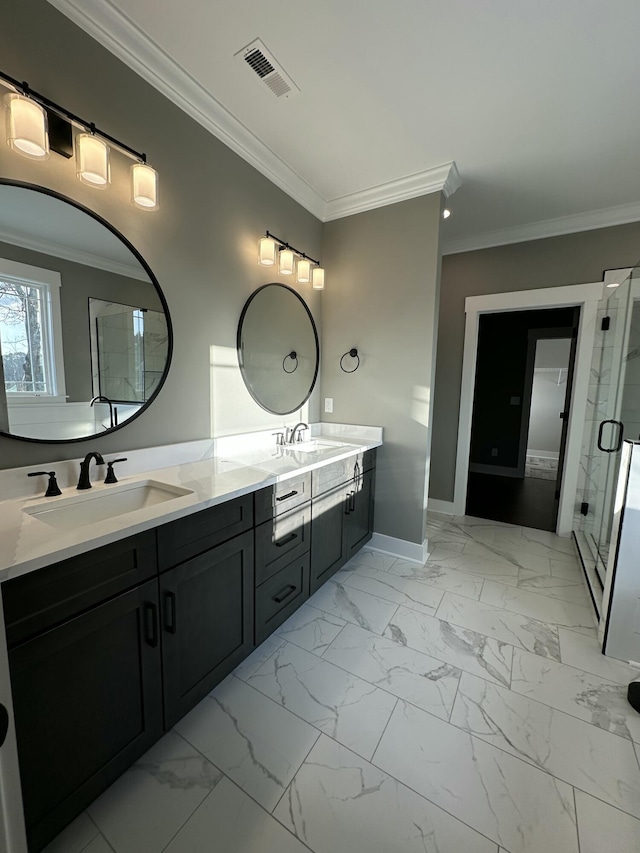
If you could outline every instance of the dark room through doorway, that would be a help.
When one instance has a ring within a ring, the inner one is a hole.
[[[480,316],[472,424],[466,511],[469,515],[551,531],[556,529],[567,433],[579,314],[578,307],[489,313]]]

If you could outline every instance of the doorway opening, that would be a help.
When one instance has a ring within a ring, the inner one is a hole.
[[[509,523],[552,531],[556,530],[569,418],[569,408],[578,335],[579,307],[482,314],[479,319],[478,341],[466,508],[467,514]]]

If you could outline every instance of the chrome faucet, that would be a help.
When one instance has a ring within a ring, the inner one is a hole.
[[[303,429],[308,429],[308,424],[301,422],[295,425],[288,436],[288,443],[293,444],[296,440],[296,436],[299,430],[300,432],[298,435],[297,441],[300,442],[302,441],[302,437],[301,433]]]
[[[104,460],[101,454],[97,452],[88,452],[80,466],[80,474],[77,486],[78,491],[92,488],[89,473],[90,464],[92,459],[95,459],[96,464],[101,465],[105,465]]]

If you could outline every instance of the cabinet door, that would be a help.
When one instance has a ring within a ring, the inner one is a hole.
[[[362,474],[352,483],[347,487],[348,503],[348,513],[346,519],[346,536],[345,557],[347,561],[371,539],[373,528],[373,506],[375,475],[375,468]]]
[[[250,531],[186,562],[160,576],[160,603],[162,614],[162,649],[164,684],[165,728],[169,728],[214,688],[253,648],[253,532]]]
[[[162,735],[162,699],[158,615],[157,580],[153,580],[81,615],[13,649],[9,654],[20,768],[26,822],[31,853],[42,848]]]
[[[314,592],[330,577],[346,563],[346,525],[348,518],[347,488],[341,487],[313,500],[312,505],[311,564],[310,592]]]

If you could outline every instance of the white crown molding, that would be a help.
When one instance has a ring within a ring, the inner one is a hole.
[[[291,197],[318,218],[323,219],[326,202],[310,185],[234,116],[109,0],[49,0],[49,2],[175,104]]]
[[[453,254],[552,237],[609,227],[640,221],[640,203],[632,203],[608,208],[594,210],[579,214],[535,222],[520,226],[514,226],[465,238],[444,241],[443,255]]]
[[[138,265],[131,265],[97,256],[74,248],[64,246],[38,238],[28,237],[20,233],[0,228],[0,241],[23,248],[109,272],[149,283],[149,277],[142,267]]]
[[[336,198],[327,202],[324,221],[329,221],[435,192],[443,192],[447,197],[451,195],[460,187],[462,182],[454,161],[421,172]]]
[[[155,88],[321,221],[328,221],[441,190],[448,197],[463,183],[453,162],[328,201],[244,125],[109,0],[47,0],[56,8],[90,35]]]

